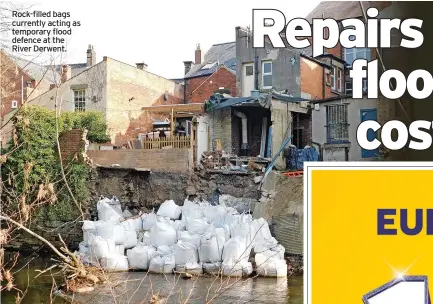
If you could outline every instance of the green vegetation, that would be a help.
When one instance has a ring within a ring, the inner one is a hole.
[[[50,185],[54,190],[56,200],[49,205],[45,204],[38,210],[37,215],[45,214],[45,219],[54,220],[71,220],[79,214],[70,194],[62,178],[60,162],[58,155],[56,136],[56,116],[54,111],[38,106],[29,106],[21,109],[14,118],[14,132],[13,139],[2,153],[8,155],[2,166],[2,176],[5,186],[2,199],[8,202],[8,208],[18,208],[25,197],[24,205],[32,208],[35,204],[41,202],[37,199],[41,192],[40,185]],[[69,112],[61,114],[58,120],[59,133],[73,129],[88,129],[88,141],[100,143],[109,141],[106,131],[107,127],[101,113],[93,112]],[[70,159],[62,162],[68,183],[77,201],[83,204],[89,196],[89,190],[87,186],[90,172],[90,168],[80,159]]]

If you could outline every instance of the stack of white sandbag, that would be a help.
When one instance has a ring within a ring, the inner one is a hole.
[[[256,243],[254,248],[257,273],[259,276],[270,277],[283,277],[287,276],[287,266],[286,262],[284,258],[285,248],[277,242],[275,238],[272,237],[264,242]]]
[[[126,219],[123,217],[131,214],[126,210],[122,213],[120,202],[115,196],[111,199],[107,198],[102,199],[97,203],[98,221],[83,221],[83,241],[79,247],[79,252],[84,261],[90,264],[96,265],[110,271],[127,271],[129,267],[128,259],[125,255],[125,249],[134,248],[137,244],[137,229],[141,230],[142,226],[141,217]]]
[[[154,273],[170,274],[174,272],[175,266],[175,256],[173,246],[166,245],[162,245],[157,247],[156,253],[154,257],[150,261],[149,268],[149,272]]]
[[[262,218],[254,220],[251,215],[238,213],[235,209],[223,205],[213,206],[206,202],[193,202],[186,200],[181,208],[172,200],[164,201],[156,212],[142,214],[134,218],[128,210],[123,211],[117,198],[110,199],[104,198],[97,203],[99,221],[83,221],[83,241],[80,245],[80,254],[88,263],[98,262],[104,269],[122,271],[130,269],[146,270],[153,273],[186,272],[192,274],[208,273],[229,276],[247,276],[252,273],[253,267],[249,259],[253,252],[259,275],[278,277],[288,274],[284,258],[285,249],[271,236],[268,223]]]

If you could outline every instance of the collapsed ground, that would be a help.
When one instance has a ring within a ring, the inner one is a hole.
[[[179,205],[183,205],[185,198],[211,200],[218,194],[233,196],[233,204],[241,204],[250,208],[254,218],[264,217],[271,225],[271,232],[276,235],[277,240],[286,248],[286,258],[289,262],[289,272],[295,272],[302,271],[302,243],[302,231],[292,225],[293,219],[302,218],[302,177],[295,177],[287,178],[276,172],[269,175],[259,191],[259,184],[254,181],[258,173],[235,175],[231,174],[211,173],[203,170],[193,174],[186,174],[163,172],[146,173],[118,168],[98,168],[93,171],[89,185],[91,196],[84,207],[87,219],[94,220],[97,216],[96,203],[101,196],[109,196],[114,195],[118,197],[123,206],[133,213],[141,211],[157,211],[162,202],[172,199]],[[65,216],[68,212],[59,212],[55,215],[43,216],[34,220],[32,225],[34,230],[42,233],[50,241],[59,245],[58,233],[62,236],[68,246],[72,250],[76,250],[82,239],[82,223],[70,219]],[[6,249],[33,252],[42,252],[47,251],[38,240],[22,233],[11,241]],[[299,243],[294,246],[287,246],[287,243]],[[296,218],[292,218],[294,214],[298,214]]]

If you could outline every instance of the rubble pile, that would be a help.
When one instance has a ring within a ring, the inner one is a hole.
[[[225,155],[223,151],[207,151],[202,153],[200,169],[216,169],[227,168],[231,166],[229,159],[229,155]]]
[[[200,165],[198,166],[200,170],[220,170],[227,171],[250,172],[265,172],[266,167],[270,160],[259,156],[255,157],[249,157],[245,156],[241,157],[234,155],[227,154],[225,151],[209,151],[203,152],[200,161]]]
[[[125,271],[136,269],[157,273],[169,274],[175,272],[197,275],[204,273],[228,276],[247,276],[253,273],[253,264],[249,261],[252,256],[257,272],[259,276],[280,277],[287,276],[287,266],[284,257],[285,249],[271,235],[268,224],[264,218],[253,220],[250,214],[240,213],[232,207],[226,206],[223,202],[218,205],[212,205],[207,202],[185,200],[184,205],[179,207],[173,200],[164,201],[156,213],[152,212],[133,216],[126,210],[122,211],[119,200],[113,196],[113,199],[103,198],[97,204],[99,221],[83,221],[83,242],[80,243],[78,255],[86,263],[98,266],[109,271]]]

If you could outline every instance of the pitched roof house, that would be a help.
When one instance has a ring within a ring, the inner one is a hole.
[[[205,54],[202,61],[202,51],[199,45],[195,51],[195,61],[184,61],[185,69],[184,83],[185,85],[185,102],[201,103],[208,99],[218,90],[223,89],[232,95],[236,95],[236,42],[227,42],[229,43],[214,44]]]

